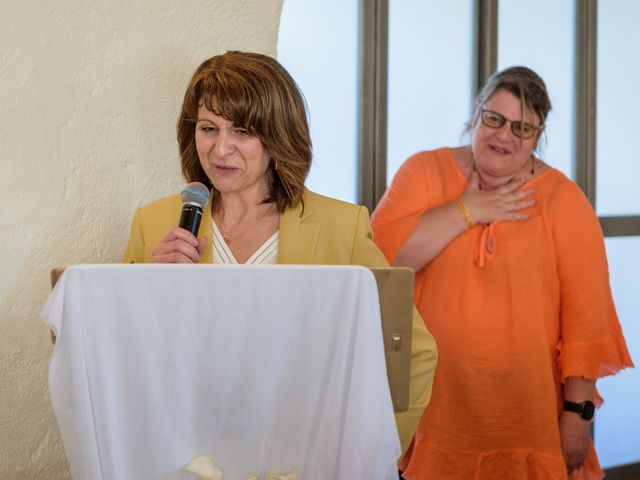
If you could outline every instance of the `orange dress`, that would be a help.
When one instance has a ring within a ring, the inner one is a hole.
[[[524,221],[476,225],[450,242],[437,257],[415,274],[415,303],[438,344],[439,357],[430,404],[422,417],[412,445],[401,463],[407,479],[487,479],[567,479],[567,473],[561,450],[558,418],[562,408],[562,383],[569,375],[593,380],[632,365],[615,311],[610,290],[603,235],[593,209],[577,186],[556,169],[549,169],[530,181],[537,203],[526,211],[532,216]],[[373,237],[390,262],[413,231],[425,211],[453,202],[463,194],[468,182],[456,164],[449,147],[416,154],[404,163],[372,216]],[[591,445],[589,459],[571,478],[598,479],[603,475]]]

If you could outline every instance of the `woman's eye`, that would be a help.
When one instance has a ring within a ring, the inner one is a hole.
[[[217,130],[216,129],[216,128],[212,126],[201,126],[200,129],[202,131],[205,133],[211,133]]]
[[[234,133],[241,136],[248,135],[248,131],[244,128],[234,128]]]
[[[523,134],[530,134],[534,129],[535,128],[531,125],[523,122],[516,122],[515,125],[518,131],[522,133]]]

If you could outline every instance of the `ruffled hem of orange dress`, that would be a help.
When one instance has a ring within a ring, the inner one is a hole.
[[[409,460],[406,456],[401,463],[404,478],[408,480],[493,480],[497,479],[506,480],[601,480],[604,476],[591,445],[588,458],[582,467],[568,476],[563,458],[524,450],[514,450],[486,452],[471,452],[443,449],[431,446],[422,445],[421,452],[417,455],[413,454]]]
[[[623,340],[618,337],[607,336],[599,340],[590,342],[573,342],[564,344],[559,343],[557,347],[559,352],[558,363],[561,377],[563,381],[568,377],[575,376],[592,380],[614,374],[627,367],[633,367],[633,363]]]

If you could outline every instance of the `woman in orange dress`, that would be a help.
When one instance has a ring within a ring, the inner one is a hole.
[[[611,296],[603,237],[596,215],[585,197],[575,184],[534,155],[551,105],[544,82],[535,72],[523,67],[513,67],[493,75],[477,98],[475,110],[469,126],[471,145],[418,153],[404,162],[371,219],[376,242],[394,266],[409,266],[416,271],[415,302],[424,320],[439,344],[440,358],[430,405],[421,420],[412,445],[401,463],[405,479],[598,479],[603,477],[588,433],[597,397],[595,380],[632,365],[620,328]]]

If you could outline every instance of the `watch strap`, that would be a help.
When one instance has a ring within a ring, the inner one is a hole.
[[[591,420],[593,417],[595,409],[594,403],[590,401],[586,401],[579,403],[564,401],[564,410],[577,413],[585,420]]]

